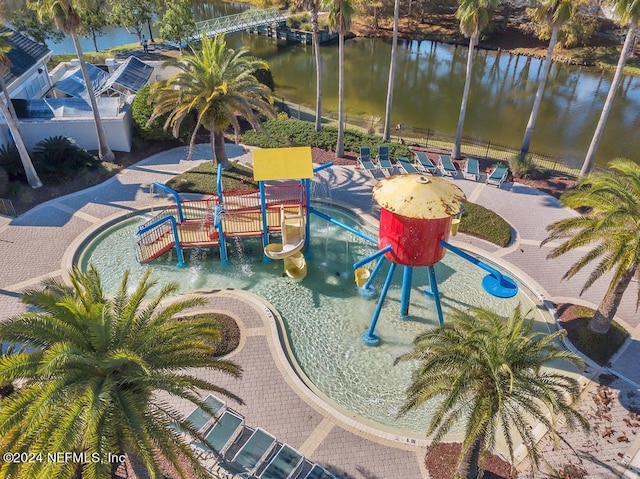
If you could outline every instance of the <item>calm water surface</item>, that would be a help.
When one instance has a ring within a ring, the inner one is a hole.
[[[392,120],[394,124],[402,123],[405,133],[409,126],[449,133],[455,133],[464,81],[467,49],[425,41],[399,41]],[[481,138],[513,147],[519,147],[532,105],[541,69],[541,60],[482,50],[477,52],[464,132],[465,136]],[[563,158],[566,163],[579,167],[585,155],[607,94],[613,73],[584,68],[553,64],[530,149]],[[347,115],[375,125],[381,131],[383,123],[391,45],[382,39],[360,39],[347,40],[345,55],[345,101]],[[312,46],[287,45],[265,37],[239,33],[228,36],[228,41],[234,49],[246,45],[254,55],[268,59],[276,82],[276,95],[311,108],[315,106],[315,63]],[[637,153],[640,149],[640,78],[624,77],[597,154],[597,162],[604,165],[612,158],[622,156],[640,161]],[[334,44],[321,47],[323,75],[323,113],[334,114],[337,110],[337,49]],[[194,15],[197,20],[235,13],[242,9],[242,5],[221,3],[211,0],[194,6]],[[100,48],[138,41],[137,37],[121,29],[112,29],[97,40]],[[71,42],[67,39],[63,43],[51,45],[55,53],[74,51]],[[93,50],[93,42],[89,38],[82,43],[86,50]]]

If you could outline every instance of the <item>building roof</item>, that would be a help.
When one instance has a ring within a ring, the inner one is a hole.
[[[136,94],[140,89],[146,85],[154,69],[153,67],[143,62],[134,56],[129,56],[125,62],[117,68],[117,70],[112,74],[103,88],[103,90],[110,88],[115,84],[120,86]]]
[[[72,97],[88,99],[85,81],[79,65],[69,74],[55,84],[52,89],[58,90]],[[96,66],[86,62],[87,70],[92,83],[94,92],[102,91],[110,76],[108,73]]]
[[[66,97],[62,98],[22,99],[12,99],[18,118],[22,120],[47,120],[67,118],[93,118],[93,113],[89,104],[83,98]],[[104,118],[116,117],[122,113],[123,109],[118,98],[114,97],[98,97],[96,100],[100,115]]]
[[[47,57],[51,53],[48,48],[11,29],[4,26],[0,26],[0,33],[10,33],[6,39],[13,44],[13,48],[9,51],[7,55],[12,64],[11,70],[2,78],[8,86],[42,59]]]
[[[293,147],[289,148],[274,148],[256,149],[252,151],[254,174],[254,180],[258,181],[281,180],[308,179],[314,177],[311,149],[310,147]]]

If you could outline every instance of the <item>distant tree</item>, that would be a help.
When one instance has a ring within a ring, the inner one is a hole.
[[[11,62],[6,54],[14,47],[8,40],[8,34],[4,34],[0,36],[0,90],[5,98],[0,98],[0,111],[4,117],[19,154],[26,176],[28,184],[33,188],[41,187],[42,183],[35,169],[24,142],[19,128],[17,116],[12,104],[4,80],[4,76],[11,70]]]
[[[97,37],[104,35],[104,29],[109,25],[106,9],[107,4],[106,0],[94,0],[85,7],[80,9],[80,14],[83,20],[78,32],[82,36],[87,37],[91,36],[93,41],[94,47],[96,52],[100,52],[97,43]]]
[[[392,45],[390,65],[389,75],[387,96],[385,114],[385,120],[383,136],[384,141],[389,141],[390,137],[391,114],[393,99],[393,95],[395,72],[397,53],[398,32],[399,14],[400,0],[395,0],[394,10],[393,31]]]
[[[616,14],[619,19],[620,24],[628,28],[624,44],[622,48],[616,69],[602,112],[580,172],[580,177],[582,177],[591,171],[595,159],[595,155],[611,110],[616,93],[622,79],[623,72],[626,61],[634,43],[637,30],[640,23],[640,1],[636,0],[611,0]]]
[[[320,52],[319,29],[318,15],[320,6],[320,0],[303,0],[301,5],[311,13],[312,35],[314,50],[314,55],[316,67],[316,104],[315,127],[315,131],[319,132],[321,130],[322,110],[322,73]]]
[[[182,43],[190,38],[196,30],[196,26],[191,9],[191,0],[175,0],[166,5],[166,9],[161,19],[157,23],[159,26],[159,34],[165,41],[169,41],[177,43],[182,53]]]
[[[557,41],[560,28],[570,19],[573,14],[575,0],[547,0],[541,2],[535,10],[534,17],[536,23],[544,25],[551,28],[551,33],[547,53],[544,61],[543,72],[540,78],[532,109],[525,132],[521,146],[521,157],[524,158],[528,152],[542,98],[552,62],[552,55]]]
[[[41,19],[49,18],[54,20],[57,26],[67,34],[71,36],[79,61],[82,74],[87,90],[87,94],[94,118],[98,143],[98,150],[99,158],[103,161],[113,161],[115,156],[108,145],[104,128],[98,108],[94,90],[88,72],[82,49],[78,37],[78,32],[82,23],[82,18],[80,12],[84,4],[81,0],[39,0],[34,4]]]
[[[14,29],[20,33],[43,45],[47,46],[47,40],[57,43],[63,40],[65,36],[63,32],[57,28],[51,18],[47,18],[39,19],[36,11],[27,6],[23,6],[16,10],[12,10],[9,16],[9,21]]]
[[[459,6],[456,12],[456,16],[460,22],[460,30],[465,36],[469,38],[469,44],[464,87],[454,145],[452,152],[452,157],[458,159],[461,155],[461,145],[465,115],[467,106],[472,73],[474,50],[482,31],[489,25],[495,8],[498,4],[500,0],[459,0]]]
[[[130,33],[136,34],[139,40],[142,41],[143,27],[151,21],[154,12],[155,6],[152,0],[109,0],[111,5],[110,20],[113,24],[124,28]]]
[[[329,25],[332,30],[338,32],[339,42],[339,71],[338,100],[339,104],[338,109],[338,136],[336,146],[336,156],[339,158],[344,157],[344,91],[344,48],[345,36],[348,32],[351,24],[351,19],[354,13],[354,9],[351,0],[323,0],[323,6],[329,9]]]

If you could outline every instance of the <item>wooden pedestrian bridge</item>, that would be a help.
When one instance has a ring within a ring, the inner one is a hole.
[[[224,33],[231,33],[248,30],[285,22],[287,16],[285,12],[274,7],[272,8],[262,9],[250,8],[240,13],[211,19],[203,21],[196,22],[196,33],[192,39],[200,39],[204,35],[210,37]]]

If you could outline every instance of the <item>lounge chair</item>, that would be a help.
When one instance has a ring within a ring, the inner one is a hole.
[[[400,157],[396,160],[400,168],[409,174],[414,173],[418,173],[418,171],[411,163],[406,157]]]
[[[378,151],[378,155],[377,159],[378,165],[380,169],[391,169],[395,166],[391,162],[389,155],[389,149],[388,145],[380,145]]]
[[[205,439],[209,448],[219,455],[223,456],[228,447],[235,441],[242,431],[244,423],[244,418],[234,411],[227,409],[215,423],[210,431],[206,434]],[[198,447],[198,444],[191,445]]]
[[[464,176],[468,178],[473,178],[477,182],[479,178],[479,160],[472,158],[468,158],[465,164],[464,171]]]
[[[508,172],[508,168],[504,166],[497,166],[487,177],[486,183],[489,184],[494,185],[500,188],[502,184],[505,180]]]
[[[248,477],[252,476],[275,447],[276,443],[275,437],[264,430],[260,428],[256,428],[253,433],[237,452],[231,461],[220,464],[224,470],[233,475],[239,475],[244,477]]]
[[[428,172],[432,174],[435,174],[437,170],[436,166],[433,163],[424,152],[415,152],[416,160],[416,165],[419,171]]]
[[[451,159],[450,155],[439,155],[439,166],[441,171],[443,175],[448,175],[452,177],[452,178],[456,176],[457,170]]]
[[[196,407],[186,418],[186,422],[190,423],[193,428],[199,431],[204,429],[214,418],[211,414],[200,407]],[[208,395],[203,402],[216,414],[222,411],[226,406],[224,402],[218,398],[212,395]]]
[[[295,475],[303,461],[303,456],[294,449],[285,443],[267,465],[260,475],[257,477],[260,479],[290,479]]]
[[[359,166],[363,169],[367,171],[374,171],[378,169],[375,163],[371,160],[370,149],[369,147],[360,147],[360,154],[357,160]]]
[[[304,479],[336,479],[334,475],[322,467],[317,464],[314,464],[311,470],[304,477]]]

